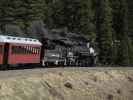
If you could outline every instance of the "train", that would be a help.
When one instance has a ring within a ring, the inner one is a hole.
[[[41,40],[31,38],[27,38],[10,36],[0,35],[0,68],[3,68],[3,66],[8,65],[8,66],[13,65],[33,65],[37,64],[43,67],[56,66],[85,66],[83,67],[91,66],[96,64],[96,54],[95,50],[92,46],[91,47],[89,42],[87,42],[75,44],[70,45],[70,40],[67,40],[67,38],[59,39],[53,39],[45,38],[40,41]],[[77,43],[76,41],[75,43]]]

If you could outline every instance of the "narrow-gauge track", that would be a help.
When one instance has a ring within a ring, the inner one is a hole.
[[[27,69],[16,70],[12,70],[0,71],[0,79],[13,78],[22,77],[26,77],[32,75],[40,75],[50,73],[56,73],[64,71],[85,71],[85,72],[90,70],[95,71],[101,71],[116,70],[133,70],[133,67],[64,67],[66,68],[61,67],[59,68],[41,68]]]

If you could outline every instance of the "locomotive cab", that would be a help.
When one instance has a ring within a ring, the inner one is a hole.
[[[46,43],[44,48],[45,50],[44,55],[43,53],[44,56],[42,60],[42,65],[44,66],[48,66],[57,65],[55,66],[60,65],[64,65],[65,60],[64,59],[63,54],[62,50],[63,52],[63,48],[60,46],[54,43],[52,42],[54,41],[48,40],[47,39],[47,43]]]

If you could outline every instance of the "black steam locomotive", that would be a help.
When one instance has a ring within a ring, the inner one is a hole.
[[[53,30],[53,31],[48,34],[47,33],[47,38],[41,42],[46,45],[44,47],[43,45],[43,50],[45,49],[44,53],[42,53],[46,55],[43,56],[42,54],[42,64],[44,66],[53,66],[51,65],[62,66],[94,66],[96,63],[96,59],[97,57],[96,52],[94,48],[90,42],[85,36],[76,34],[76,33],[65,32],[63,31]]]

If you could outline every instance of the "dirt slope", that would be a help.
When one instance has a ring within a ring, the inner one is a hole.
[[[75,70],[71,71],[64,71],[50,72],[46,74],[39,74],[27,76],[13,78],[5,79],[1,79],[0,82],[0,100],[133,100],[133,70],[128,70],[124,71],[120,70],[98,71],[93,70],[83,71],[78,71]]]

